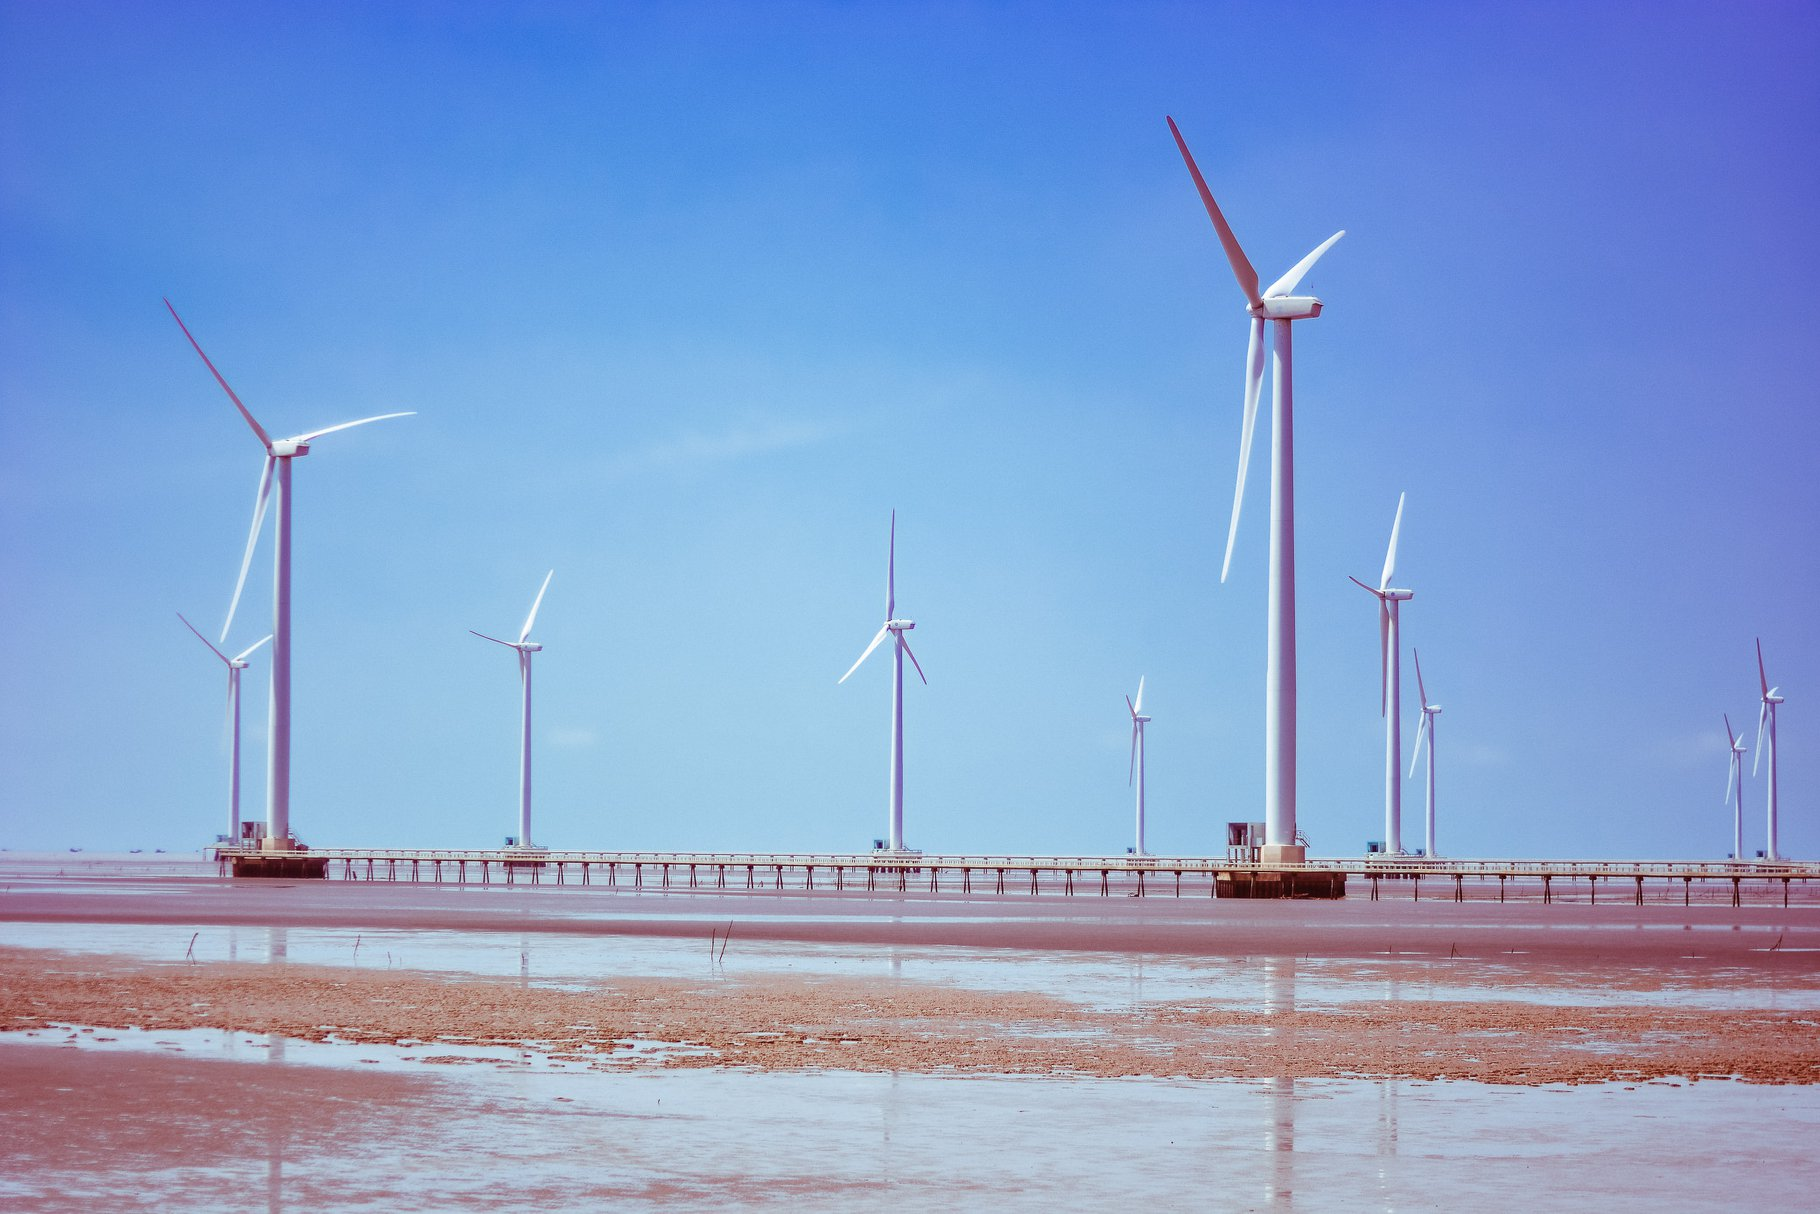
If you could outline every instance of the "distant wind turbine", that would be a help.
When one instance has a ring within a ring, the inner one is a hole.
[[[1319,316],[1324,305],[1317,297],[1291,295],[1306,273],[1345,232],[1336,232],[1261,293],[1257,274],[1219,208],[1172,118],[1167,121],[1245,298],[1251,322],[1244,389],[1241,443],[1233,512],[1222,571],[1223,583],[1230,568],[1245,485],[1263,371],[1265,321],[1273,321],[1275,357],[1269,550],[1265,750],[1266,862],[1299,861],[1306,856],[1296,837],[1296,671],[1294,557],[1292,322]]]
[[[1419,651],[1411,650],[1414,655],[1421,705],[1421,719],[1412,754],[1412,761],[1409,774],[1413,778],[1422,753],[1424,738],[1428,743],[1427,789],[1426,806],[1426,855],[1436,856],[1435,799],[1435,727],[1433,719],[1442,712],[1441,706],[1430,704],[1427,699],[1419,661]]]
[[[1394,573],[1405,495],[1401,493],[1379,585],[1375,589],[1356,578],[1349,579],[1379,600],[1381,652],[1381,711],[1386,721],[1386,849],[1392,855],[1403,853],[1400,832],[1400,799],[1402,775],[1400,761],[1400,667],[1399,604],[1414,597],[1412,591],[1389,587]]]
[[[471,630],[472,635],[515,650],[518,656],[522,696],[520,790],[518,847],[533,848],[531,831],[532,761],[532,655],[542,649],[542,645],[529,640],[535,620],[553,574],[553,568],[547,575],[535,598],[517,640],[507,641]]]
[[[1742,757],[1751,749],[1742,739],[1735,735],[1729,723],[1729,714],[1722,714],[1727,728],[1730,752],[1729,769],[1724,802],[1734,805],[1734,848],[1732,856],[1735,861],[1743,861],[1742,814]]]
[[[270,686],[267,845],[276,848],[290,847],[291,671],[291,613],[292,459],[308,454],[312,441],[327,434],[380,420],[411,415],[409,411],[374,416],[322,428],[288,438],[274,440],[246,408],[166,299],[165,304],[189,341],[266,451],[245,554],[220,640],[225,641],[242,592],[274,484],[277,488],[277,515],[274,560],[274,616]]]
[[[230,728],[229,791],[229,829],[227,838],[230,843],[238,843],[240,835],[240,812],[239,808],[240,778],[240,674],[249,665],[247,658],[273,638],[268,635],[231,658],[213,644],[179,612],[178,616],[185,626],[226,665],[228,674],[227,711]]]
[[[1146,856],[1145,832],[1144,726],[1153,719],[1142,711],[1145,678],[1141,677],[1135,704],[1128,695],[1126,701],[1132,720],[1131,770],[1128,776],[1128,785],[1135,779],[1136,803],[1135,855]]]
[[[1761,650],[1761,643],[1759,638],[1757,644],[1762,705],[1760,711],[1759,730],[1756,742],[1756,754],[1753,760],[1753,777],[1755,777],[1763,755],[1763,743],[1767,732],[1768,744],[1767,819],[1767,838],[1766,859],[1773,861],[1780,859],[1778,848],[1777,795],[1776,708],[1784,701],[1779,687],[1773,688],[1768,683]]]
[[[895,617],[894,565],[895,553],[895,510],[892,511],[888,557],[887,594],[885,623],[850,669],[837,682],[843,684],[889,634],[894,638],[891,728],[892,735],[888,777],[888,801],[889,809],[888,840],[891,851],[904,851],[903,820],[903,657],[908,654],[921,680],[926,684],[927,680],[907,643],[906,633],[915,627],[914,621]]]

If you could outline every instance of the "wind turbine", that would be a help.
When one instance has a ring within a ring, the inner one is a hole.
[[[1732,855],[1734,861],[1743,861],[1742,818],[1742,757],[1750,749],[1741,738],[1735,735],[1729,723],[1729,714],[1723,714],[1727,730],[1730,752],[1729,770],[1724,802],[1734,805],[1734,849]]]
[[[1412,762],[1409,774],[1413,777],[1422,752],[1424,737],[1428,743],[1427,793],[1426,802],[1426,855],[1436,856],[1435,816],[1435,739],[1433,718],[1441,714],[1442,706],[1430,704],[1427,699],[1419,662],[1419,650],[1414,652],[1422,715],[1412,754]]]
[[[1300,862],[1306,850],[1296,842],[1296,673],[1294,555],[1292,322],[1317,317],[1324,306],[1317,297],[1291,295],[1305,274],[1344,232],[1332,235],[1261,293],[1257,274],[1218,207],[1172,117],[1167,121],[1245,298],[1251,322],[1246,367],[1241,445],[1233,511],[1221,580],[1229,573],[1244,491],[1264,364],[1265,321],[1274,321],[1274,350],[1266,690],[1265,758],[1266,844],[1261,855],[1265,862]]]
[[[242,403],[166,298],[164,302],[188,340],[243,417],[266,452],[245,554],[220,640],[225,641],[242,592],[274,484],[277,488],[277,515],[274,557],[274,614],[270,684],[267,834],[264,846],[287,850],[292,844],[290,825],[291,709],[291,631],[292,459],[308,454],[312,441],[327,434],[384,419],[411,415],[411,411],[385,414],[333,425],[284,439],[273,439]]]
[[[1144,680],[1141,675],[1135,704],[1128,695],[1126,701],[1132,720],[1131,771],[1128,775],[1128,785],[1135,779],[1136,795],[1136,838],[1135,855],[1146,856],[1145,835],[1144,727],[1152,718],[1142,713]]]
[[[894,852],[904,850],[903,819],[903,657],[908,654],[920,678],[927,684],[927,680],[907,643],[905,634],[916,626],[913,620],[895,618],[894,569],[895,537],[895,510],[892,514],[888,558],[886,617],[885,623],[850,669],[838,681],[837,685],[845,682],[889,634],[894,638],[894,654],[891,721],[892,737],[888,778],[889,821],[888,826],[889,849]]]
[[[533,848],[531,834],[531,799],[532,777],[531,754],[532,718],[532,655],[542,649],[542,645],[529,640],[531,630],[553,574],[553,568],[546,576],[516,641],[507,641],[471,630],[470,634],[517,651],[521,678],[522,702],[519,826],[518,847]]]
[[[1773,861],[1779,860],[1777,829],[1777,764],[1776,741],[1776,707],[1784,702],[1779,687],[1773,688],[1768,684],[1759,638],[1757,642],[1762,705],[1760,711],[1759,730],[1756,742],[1756,754],[1753,760],[1753,778],[1757,773],[1763,754],[1762,746],[1767,729],[1768,744],[1767,838],[1766,859]]]
[[[1379,586],[1375,589],[1355,578],[1349,579],[1379,599],[1382,679],[1381,684],[1381,711],[1386,721],[1386,849],[1392,855],[1403,854],[1400,832],[1401,767],[1400,762],[1400,669],[1399,604],[1414,597],[1412,591],[1389,587],[1395,565],[1405,495],[1401,493]]]
[[[240,791],[240,674],[249,665],[247,658],[273,638],[269,635],[232,657],[228,657],[202,634],[179,612],[178,616],[185,626],[226,665],[228,673],[227,710],[230,726],[229,796],[229,831],[226,837],[230,843],[238,844],[240,833],[239,795]]]

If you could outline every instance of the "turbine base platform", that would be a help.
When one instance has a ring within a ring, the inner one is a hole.
[[[1301,865],[1307,861],[1307,849],[1305,845],[1295,844],[1265,844],[1259,847],[1259,862],[1265,865]]]
[[[1345,898],[1346,873],[1333,871],[1286,871],[1262,869],[1219,870],[1215,875],[1215,893],[1218,898],[1271,899],[1312,899],[1335,900]]]
[[[231,874],[237,878],[327,879],[327,857],[288,855],[234,855],[231,860]]]

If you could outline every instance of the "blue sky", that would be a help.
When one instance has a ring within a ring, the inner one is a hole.
[[[1302,827],[1319,853],[1354,853],[1383,832],[1375,606],[1345,578],[1376,575],[1399,491],[1408,494],[1398,581],[1417,592],[1401,618],[1440,704],[1440,849],[1451,855],[1723,856],[1731,845],[1722,714],[1755,729],[1757,635],[1782,689],[1782,849],[1820,853],[1820,616],[1815,192],[1820,181],[1820,19],[1810,5],[91,5],[0,2],[0,625],[0,846],[197,847],[221,827],[224,775],[220,669],[172,613],[220,626],[248,524],[260,450],[159,304],[168,295],[252,410],[277,434],[402,408],[418,416],[325,438],[297,467],[295,829],[317,845],[494,845],[516,825],[516,681],[510,656],[466,634],[516,627],[547,568],[557,570],[538,626],[536,835],[552,846],[855,850],[884,832],[888,663],[834,684],[879,625],[887,515],[899,510],[899,601],[931,683],[907,691],[906,840],[935,851],[1121,852],[1131,839],[1124,696],[1148,676],[1151,849],[1200,855],[1221,848],[1225,820],[1261,817],[1266,476],[1253,472],[1232,578],[1217,582],[1236,465],[1243,306],[1162,119],[1173,113],[1266,281],[1338,227],[1350,232],[1308,280],[1328,311],[1296,334]],[[248,673],[248,811],[263,811],[264,664]],[[265,546],[231,643],[257,640],[271,607]],[[1764,784],[1746,779],[1746,847],[1762,846]],[[1409,789],[1404,836],[1419,841],[1420,794]]]

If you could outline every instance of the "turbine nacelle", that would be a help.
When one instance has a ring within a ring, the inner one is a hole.
[[[895,619],[886,621],[885,628],[894,632],[900,632],[912,630],[916,627],[914,620],[902,619]]]
[[[290,458],[305,455],[310,451],[309,441],[302,439],[281,439],[270,443],[269,452],[273,458]]]
[[[1265,297],[1257,305],[1247,305],[1246,312],[1256,318],[1276,320],[1316,319],[1322,312],[1323,302],[1315,297],[1289,297]]]

